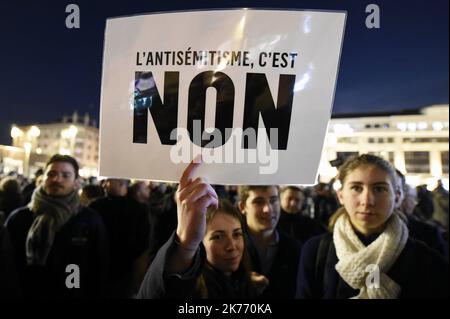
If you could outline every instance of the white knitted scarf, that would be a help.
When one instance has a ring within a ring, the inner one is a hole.
[[[400,293],[401,289],[399,285],[386,275],[402,251],[408,239],[408,230],[406,225],[400,218],[397,213],[392,214],[388,221],[385,229],[376,240],[366,247],[360,240],[356,234],[350,222],[346,211],[338,218],[334,227],[333,238],[337,256],[339,260],[335,267],[342,279],[352,288],[360,290],[359,294],[353,299],[396,299]],[[379,283],[378,287],[374,285],[366,286],[366,279],[370,272],[371,265],[375,265],[379,268]]]

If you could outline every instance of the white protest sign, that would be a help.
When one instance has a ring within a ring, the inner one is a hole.
[[[100,176],[146,179],[177,182],[187,164],[198,154],[202,154],[204,164],[198,172],[214,184],[310,184],[315,182],[324,140],[332,106],[346,15],[341,12],[295,11],[233,9],[223,10],[164,13],[109,19],[106,25],[103,64],[100,127]]]

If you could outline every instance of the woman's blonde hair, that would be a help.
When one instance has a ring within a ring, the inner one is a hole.
[[[395,169],[389,162],[382,158],[374,155],[368,154],[362,154],[362,155],[351,157],[347,159],[343,165],[339,168],[339,172],[337,177],[341,184],[341,187],[343,187],[346,177],[353,171],[358,168],[362,166],[374,166],[386,172],[389,176],[391,180],[394,191],[397,187],[397,180],[396,173]]]

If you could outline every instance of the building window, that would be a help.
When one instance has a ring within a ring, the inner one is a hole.
[[[395,158],[394,153],[394,152],[388,152],[388,160],[390,163],[394,165]]]
[[[444,174],[448,174],[449,172],[449,151],[444,151],[442,152],[441,153],[441,157],[442,169],[442,173]]]
[[[430,165],[429,152],[423,152],[418,151],[414,152],[405,152],[405,164],[407,173],[430,173]]]
[[[392,143],[393,141],[393,139],[391,138],[386,138],[386,139],[381,137],[377,138],[376,138],[370,137],[372,138],[368,138],[368,143],[374,144],[375,143],[381,143],[379,144],[383,143],[388,142]]]
[[[340,143],[344,143],[357,144],[358,142],[358,138],[356,137],[341,137],[337,139],[337,142]]]
[[[408,143],[447,143],[449,142],[449,138],[447,137],[433,137],[429,138],[403,138],[403,142]]]

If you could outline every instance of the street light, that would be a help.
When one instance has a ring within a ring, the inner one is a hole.
[[[72,125],[69,128],[69,137],[74,138],[78,132],[78,130],[76,126]]]
[[[70,127],[61,131],[61,136],[64,140],[68,140],[70,145],[66,145],[67,141],[63,141],[63,146],[61,147],[60,152],[62,154],[64,153],[68,155],[72,155],[74,151],[74,149],[75,139],[78,132],[78,128],[74,125],[70,125]]]
[[[38,127],[33,125],[28,132],[29,136],[34,138],[39,136],[40,135],[40,131]]]
[[[13,145],[14,145],[18,146],[19,142],[15,140],[23,135],[23,131],[18,128],[19,127],[13,126],[11,130],[10,134],[13,139]]]
[[[34,125],[28,130],[27,135],[28,136],[27,140],[31,142],[31,148],[32,150],[36,148],[37,147],[36,142],[37,137],[41,136],[40,135],[40,129],[36,126]]]

